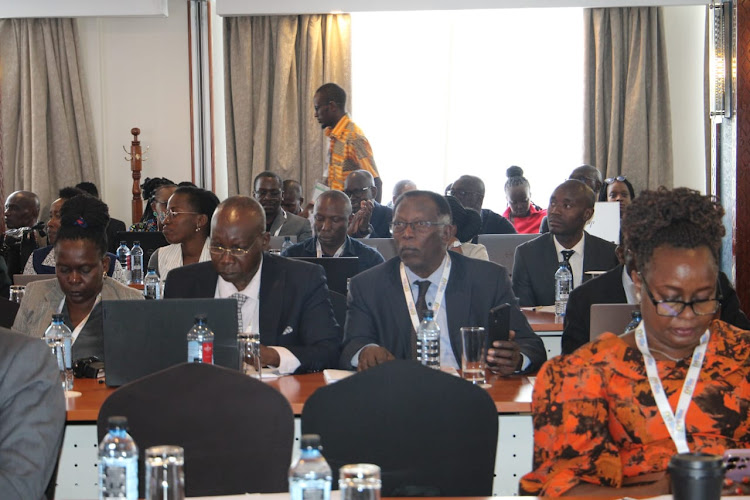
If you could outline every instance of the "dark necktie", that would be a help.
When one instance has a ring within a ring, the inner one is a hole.
[[[415,281],[419,288],[417,302],[416,300],[415,306],[420,323],[421,322],[427,309],[426,296],[428,290],[431,283],[429,280],[423,280],[421,281]],[[417,359],[416,336],[416,332],[413,328],[411,341],[412,347],[412,359]]]
[[[571,274],[571,287],[574,287],[574,283],[573,272],[572,267],[569,261],[571,257],[575,252],[574,250],[562,250],[561,253],[563,257],[565,266],[567,267]]]

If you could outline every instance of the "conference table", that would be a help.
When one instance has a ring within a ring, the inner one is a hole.
[[[117,389],[106,386],[101,379],[75,379],[73,390],[82,393],[79,397],[67,398],[67,424],[58,474],[57,496],[62,499],[93,498],[98,495],[97,472],[96,468],[98,443],[95,423],[104,400]],[[534,378],[525,376],[500,377],[491,374],[487,379],[490,387],[486,389],[496,405],[499,420],[498,439],[498,453],[493,494],[499,496],[516,494],[519,477],[530,470],[532,461],[533,430],[530,413]],[[326,385],[323,373],[286,376],[263,381],[281,392],[289,402],[295,415],[295,435],[300,435],[300,416],[306,400],[315,390]],[[535,331],[548,344],[547,338],[559,340],[562,325],[554,322],[554,314],[536,311],[523,311]]]

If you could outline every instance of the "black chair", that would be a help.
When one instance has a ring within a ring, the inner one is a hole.
[[[351,463],[372,463],[381,466],[382,497],[412,496],[491,496],[498,429],[497,409],[486,391],[454,376],[422,366],[414,361],[396,360],[367,370],[316,391],[306,402],[302,414],[302,434],[315,433],[321,436],[323,453],[333,470],[333,477],[337,477],[340,466]]]
[[[142,378],[121,387],[107,398],[100,409],[97,424],[99,442],[105,436],[108,416],[121,415],[128,417],[129,432],[139,446],[139,496],[144,497],[144,450],[156,445],[178,445],[184,447],[186,496],[230,495],[247,492],[268,493],[288,491],[287,475],[291,460],[294,435],[293,413],[287,400],[280,392],[240,372],[212,365],[184,363]]]
[[[14,322],[15,318],[20,306],[18,303],[10,301],[7,299],[0,297],[0,326],[7,328],[11,328]]]

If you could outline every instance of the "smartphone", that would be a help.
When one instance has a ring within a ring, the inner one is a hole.
[[[510,324],[510,304],[506,303],[493,308],[489,311],[488,330],[488,338],[489,346],[491,346],[493,341],[505,341],[509,340]]]
[[[750,476],[750,449],[731,449],[724,451],[723,460],[725,467],[725,477],[737,482],[742,482],[743,479]]]

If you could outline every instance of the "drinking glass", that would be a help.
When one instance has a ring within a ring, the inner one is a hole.
[[[339,471],[339,478],[340,500],[380,500],[381,484],[380,468],[376,465],[370,464],[349,464],[341,467]]]
[[[147,448],[145,452],[145,500],[183,500],[185,496],[184,473],[184,448],[177,446],[164,445]]]
[[[243,373],[261,379],[262,369],[260,355],[260,344],[259,333],[244,332],[237,335],[239,358],[239,370]]]
[[[474,384],[486,384],[485,371],[487,348],[487,333],[484,327],[463,327],[460,329],[462,342],[462,377],[466,380]]]
[[[9,300],[20,304],[24,296],[25,292],[25,286],[21,285],[11,285],[10,288]]]

